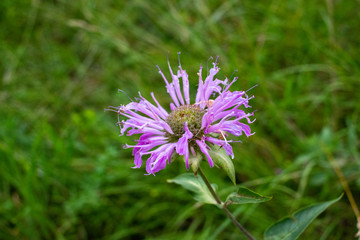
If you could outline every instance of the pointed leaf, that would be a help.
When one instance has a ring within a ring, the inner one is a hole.
[[[175,177],[177,178],[166,180],[170,183],[174,183],[178,184],[182,186],[186,189],[191,191],[193,194],[193,196],[196,201],[211,204],[217,204],[216,200],[214,198],[204,182],[201,178],[202,177],[196,177],[194,174],[190,173],[186,173]],[[216,185],[212,184],[214,191],[216,191]]]
[[[255,203],[259,203],[268,201],[272,199],[272,197],[264,196],[261,195],[249,189],[242,187],[240,187],[237,192],[234,192],[228,195],[228,196],[225,203],[226,205],[233,204],[238,204]]]
[[[297,239],[302,232],[306,229],[311,222],[327,208],[334,203],[341,199],[342,195],[336,199],[329,201],[320,203],[306,207],[297,212],[292,216],[283,219],[271,226],[267,229],[264,235],[264,240],[293,240]]]
[[[233,163],[229,156],[226,153],[224,149],[216,145],[213,145],[209,151],[208,150],[210,156],[216,165],[217,166],[225,171],[226,173],[234,184],[235,185],[236,185],[235,170]]]

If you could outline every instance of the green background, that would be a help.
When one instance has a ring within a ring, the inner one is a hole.
[[[202,0],[164,1],[26,0],[1,0],[0,5],[0,239],[243,239],[241,233],[231,225],[220,210],[213,206],[202,206],[196,203],[188,192],[179,186],[165,182],[186,171],[184,162],[174,162],[155,176],[144,176],[146,169],[131,169],[133,162],[130,149],[121,149],[124,143],[132,144],[137,137],[119,136],[116,113],[104,111],[109,105],[116,106],[130,102],[126,95],[116,91],[121,89],[134,99],[140,90],[143,96],[150,99],[150,92],[154,92],[161,104],[168,109],[170,98],[167,94],[164,83],[155,66],[159,65],[168,77],[166,57],[168,53],[174,70],[177,66],[177,52],[181,52],[182,67],[189,73],[192,98],[194,102],[200,63],[205,67],[210,56],[219,56],[220,73],[216,76],[221,79],[234,73],[239,79],[231,90],[245,90],[258,84],[251,92],[256,97],[251,102],[257,119],[250,127],[257,133],[249,138],[241,137],[242,143],[234,144],[237,182],[262,194],[274,196],[271,201],[257,205],[229,206],[240,222],[259,239],[270,224],[306,205],[336,198],[344,191],[328,159],[341,168],[359,205],[360,194],[359,120],[360,116],[360,28],[359,1],[320,0],[316,1],[235,1],[208,1]],[[308,228],[301,239],[353,239],[356,232],[356,218],[345,195],[341,201],[333,205]],[[219,186],[219,193],[222,198],[235,189],[224,172],[217,168],[210,169],[205,161],[203,167],[210,180]]]

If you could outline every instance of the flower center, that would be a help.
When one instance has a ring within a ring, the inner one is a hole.
[[[194,105],[182,105],[184,106],[180,106],[172,111],[168,116],[166,120],[167,124],[168,123],[172,130],[174,134],[168,134],[167,136],[172,140],[176,141],[185,133],[184,126],[185,122],[187,122],[188,129],[193,133],[195,138],[197,137],[197,136],[201,131],[202,118],[205,113],[206,112],[202,109]]]

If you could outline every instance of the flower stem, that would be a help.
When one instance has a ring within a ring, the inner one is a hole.
[[[232,214],[226,207],[227,206],[223,203],[215,192],[211,185],[202,171],[200,167],[198,170],[198,172],[204,181],[207,187],[219,205],[222,205],[222,209],[228,217],[238,229],[240,229],[248,239],[252,240],[256,240],[255,237],[254,237],[241,225]]]

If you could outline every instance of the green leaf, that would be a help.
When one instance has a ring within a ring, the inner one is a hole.
[[[207,187],[205,183],[201,178],[202,177],[197,177],[192,173],[186,173],[175,177],[177,178],[166,180],[170,183],[175,183],[180,185],[186,189],[191,191],[193,194],[194,199],[199,202],[210,204],[215,204],[216,206],[217,202],[216,201]],[[216,191],[216,185],[212,184],[214,191]]]
[[[255,203],[259,203],[268,201],[272,199],[272,197],[264,196],[261,195],[249,189],[242,187],[240,187],[237,192],[234,192],[228,195],[228,196],[225,203],[226,205],[233,204],[240,204]]]
[[[211,148],[208,152],[213,161],[214,161],[215,165],[224,170],[234,184],[235,185],[236,185],[235,170],[233,163],[229,156],[226,153],[224,149],[216,145],[215,145],[211,147]]]
[[[202,158],[201,154],[199,154],[197,153],[194,157],[191,153],[189,156],[189,163],[194,173],[196,173],[200,166],[201,160],[202,162]]]
[[[302,232],[306,229],[311,222],[327,208],[334,203],[341,199],[342,195],[336,199],[329,201],[320,203],[306,207],[300,210],[290,217],[287,217],[274,224],[267,229],[264,235],[264,240],[293,240],[297,239]]]

